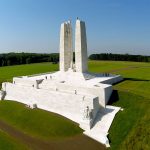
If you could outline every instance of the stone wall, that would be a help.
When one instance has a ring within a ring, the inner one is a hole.
[[[99,104],[101,107],[105,107],[109,99],[112,92],[112,87],[111,85],[107,85],[101,84],[98,86],[83,86],[79,85],[81,86],[70,85],[65,83],[61,83],[49,81],[46,81],[44,84],[44,80],[43,82],[40,86],[40,88],[45,89],[53,90],[57,89],[58,91],[70,93],[75,94],[75,93],[81,95],[85,96],[88,95],[94,95],[99,98]]]
[[[95,117],[97,112],[98,106],[95,106],[94,104],[94,100],[97,99],[95,96],[86,96],[75,94],[67,93],[56,91],[52,91],[44,89],[38,89],[30,87],[23,86],[10,83],[3,83],[2,86],[3,90],[7,91],[6,92],[6,96],[5,99],[8,100],[12,100],[20,102],[26,104],[30,105],[31,104],[37,104],[37,107],[42,109],[57,113],[62,115],[74,121],[80,123],[83,118],[83,112],[86,106],[88,105],[89,107],[93,112],[93,118]]]
[[[112,75],[112,78],[110,78],[107,80],[101,82],[101,83],[106,84],[111,84],[111,85],[115,83],[117,83],[123,80],[123,79],[120,75],[116,75],[114,78]]]

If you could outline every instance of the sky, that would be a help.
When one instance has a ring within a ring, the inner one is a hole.
[[[72,20],[73,30],[75,27],[75,23],[77,16],[81,20],[85,21],[86,24],[88,51],[89,54],[94,53],[114,53],[150,55],[150,0],[0,0],[0,53],[15,52],[27,52],[48,53],[59,52],[59,40],[60,24],[67,20]]]

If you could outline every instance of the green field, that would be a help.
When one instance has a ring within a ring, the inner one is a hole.
[[[35,64],[23,65],[12,66],[0,67],[0,83],[6,81],[11,81],[14,76],[18,76],[29,75],[41,73],[49,72],[58,70],[58,66],[57,64],[43,63],[39,63]]]
[[[113,123],[109,132],[109,136],[111,147],[110,149],[117,150],[146,150],[150,149],[150,108],[150,63],[128,62],[106,61],[89,61],[89,68],[90,72],[110,72],[116,74],[120,74],[124,77],[124,81],[117,84],[113,86],[114,90],[113,94],[110,101],[110,104],[124,108],[124,111],[119,112],[116,117]],[[51,142],[52,149],[71,149],[82,149],[90,150],[91,148],[94,150],[103,149],[103,146],[98,143],[94,141],[89,139],[81,134],[82,130],[74,123],[69,120],[52,113],[37,109],[33,110],[28,109],[23,105],[19,103],[8,101],[0,101],[0,120],[6,123],[12,127],[19,132],[23,132],[25,135],[29,136],[38,140],[47,141]],[[13,76],[17,76],[34,74],[47,72],[54,71],[58,70],[58,64],[44,63],[38,64],[22,65],[18,66],[2,67],[0,69],[0,82],[7,81],[11,81]],[[11,146],[13,150],[14,149],[27,149],[32,148],[32,145],[28,145],[28,148],[25,146],[26,144],[9,134],[5,131],[0,128],[0,149],[10,149]]]
[[[7,149],[8,150],[20,150],[20,148],[23,150],[27,150],[27,147],[23,146],[25,145],[22,145],[15,140],[11,137],[2,131],[0,129],[0,149],[3,150]]]
[[[18,129],[23,130],[27,133],[29,133],[39,138],[48,139],[61,139],[67,137],[71,137],[77,134],[83,133],[81,132],[83,131],[79,128],[78,128],[76,124],[65,118],[57,115],[53,113],[48,112],[38,109],[28,109],[22,104],[11,101],[6,101],[8,102],[2,101],[0,103],[0,117],[3,121],[7,122]],[[8,108],[12,108],[10,109],[8,111]],[[55,126],[53,125],[54,123],[55,125]],[[46,124],[45,122],[46,119]],[[37,126],[32,126],[35,125]],[[59,125],[58,123],[59,121]],[[60,125],[61,123],[61,127]]]

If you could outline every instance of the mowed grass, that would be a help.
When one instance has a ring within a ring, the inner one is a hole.
[[[35,63],[37,64],[22,65],[10,66],[0,67],[0,83],[4,82],[5,81],[12,81],[12,78],[16,76],[30,75],[35,74],[49,72],[53,71],[57,71],[58,69],[58,64],[46,63]]]
[[[89,71],[92,72],[97,72],[95,73],[104,72],[112,72],[112,71],[118,74],[122,71],[119,72],[119,69],[128,69],[126,68],[130,69],[135,68],[135,71],[137,67],[150,67],[150,64],[148,63],[135,62],[123,61],[89,61],[88,65],[89,67]]]
[[[150,135],[150,95],[150,64],[148,63],[133,62],[101,61],[89,61],[89,68],[90,72],[97,72],[95,73],[104,72],[112,72],[115,74],[121,74],[125,80],[113,86],[114,90],[117,90],[118,95],[112,96],[112,105],[123,107],[124,111],[119,112],[116,117],[109,131],[109,138],[111,142],[111,149],[116,150],[133,150],[150,149],[150,141],[149,143]],[[24,131],[32,135],[40,138],[44,138],[59,139],[79,134],[81,133],[81,130],[75,126],[71,122],[66,122],[64,118],[64,129],[60,133],[56,130],[61,128],[61,116],[60,118],[54,115],[47,112],[43,112],[42,110],[30,110],[24,107],[24,105],[14,102],[4,101],[0,103],[0,119],[5,121],[19,129]],[[54,71],[58,70],[58,64],[55,65],[50,63],[42,63],[40,64],[35,64],[5,67],[0,67],[0,82],[5,81],[11,81],[13,76],[27,75],[46,72]],[[65,123],[68,127],[67,123],[71,127],[67,129],[72,133],[66,133]],[[45,122],[42,124],[43,128],[39,128],[39,123]],[[49,121],[51,117],[54,122]],[[70,131],[73,127],[74,131]],[[50,124],[50,129],[47,129]],[[45,132],[48,131],[48,133]]]
[[[114,102],[113,105],[118,106],[123,108],[124,110],[119,112],[116,116],[111,127],[109,131],[109,138],[111,142],[111,149],[116,150],[139,150],[143,149],[144,150],[148,150],[150,147],[150,140],[149,142],[150,136],[150,115],[149,117],[150,111],[150,99],[142,97],[143,96],[138,96],[135,94],[129,92],[119,91],[118,92],[118,99],[116,96],[113,98]]]
[[[137,68],[136,69],[120,71],[117,73],[120,73],[125,79],[125,81],[121,83],[116,85],[115,88],[119,90],[125,90],[133,93],[136,94],[140,95],[146,98],[150,98],[150,66],[148,67],[143,67],[145,66]]]
[[[0,119],[8,123],[14,127],[20,130],[22,130],[26,133],[39,138],[47,140],[52,139],[61,139],[67,137],[71,137],[75,135],[83,133],[82,132],[82,131],[78,126],[78,125],[67,119],[61,116],[57,115],[56,114],[41,110],[42,109],[30,109],[28,108],[23,104],[12,101],[0,101]]]
[[[4,132],[0,130],[0,150],[26,150],[28,149],[24,146],[26,145],[23,145],[14,140],[13,138],[8,135]]]
[[[150,63],[133,62],[109,61],[90,61],[89,64],[89,70],[92,72],[97,72],[95,73],[104,72],[109,72],[115,74],[119,74],[123,76],[124,80],[124,81],[120,83],[115,85],[114,88],[115,89],[123,91],[127,91],[132,93],[137,94],[146,98],[150,98]]]
[[[93,72],[113,72],[113,74],[119,74],[123,76],[124,77],[124,81],[120,83],[113,86],[114,90],[117,90],[118,95],[112,96],[112,103],[110,104],[124,108],[124,111],[118,113],[109,131],[109,137],[111,144],[111,148],[109,149],[116,150],[149,150],[150,148],[150,108],[150,65],[149,63],[129,62],[97,61],[93,61],[89,63],[90,69]],[[93,65],[96,64],[95,66]]]

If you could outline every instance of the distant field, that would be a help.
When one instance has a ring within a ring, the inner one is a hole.
[[[125,80],[126,81],[122,82],[121,83],[114,86],[114,89],[116,89],[127,92],[131,92],[135,94],[137,94],[146,98],[150,98],[150,63],[131,62],[111,61],[93,61],[89,62],[89,70],[92,72],[109,72],[114,74],[118,74],[122,75]]]
[[[56,71],[58,70],[58,66],[57,64],[47,63],[34,63],[36,64],[22,65],[10,66],[0,67],[0,83],[4,81],[11,81],[14,76],[19,76],[28,75],[42,73],[47,72]]]
[[[111,98],[110,104],[122,107],[124,111],[118,113],[113,123],[109,132],[109,138],[111,142],[111,148],[109,149],[116,150],[149,150],[150,148],[150,108],[150,64],[148,63],[107,61],[89,61],[89,70],[92,72],[108,72],[116,74],[120,74],[124,77],[124,81],[118,84],[114,85],[114,93]],[[83,149],[90,150],[105,149],[102,145],[86,137],[81,135],[81,129],[76,125],[72,122],[59,116],[55,117],[55,115],[41,110],[30,110],[24,107],[24,105],[14,102],[4,101],[0,103],[0,120],[15,128],[13,129],[24,133],[28,136],[34,137],[43,141],[47,141],[49,139],[51,142],[51,149],[56,150],[60,149],[69,150],[70,146],[72,150],[79,150]],[[7,81],[11,81],[13,76],[18,76],[34,74],[47,72],[54,71],[58,70],[58,64],[44,63],[36,64],[4,67],[0,67],[0,82]],[[12,135],[8,135],[6,131],[2,131],[0,126],[0,149],[17,149],[19,146],[19,149],[26,149],[26,147],[22,141],[15,139]],[[33,146],[28,145],[28,149]],[[58,128],[60,132],[56,132]],[[60,126],[61,123],[64,126]],[[13,140],[9,139],[13,138]]]

